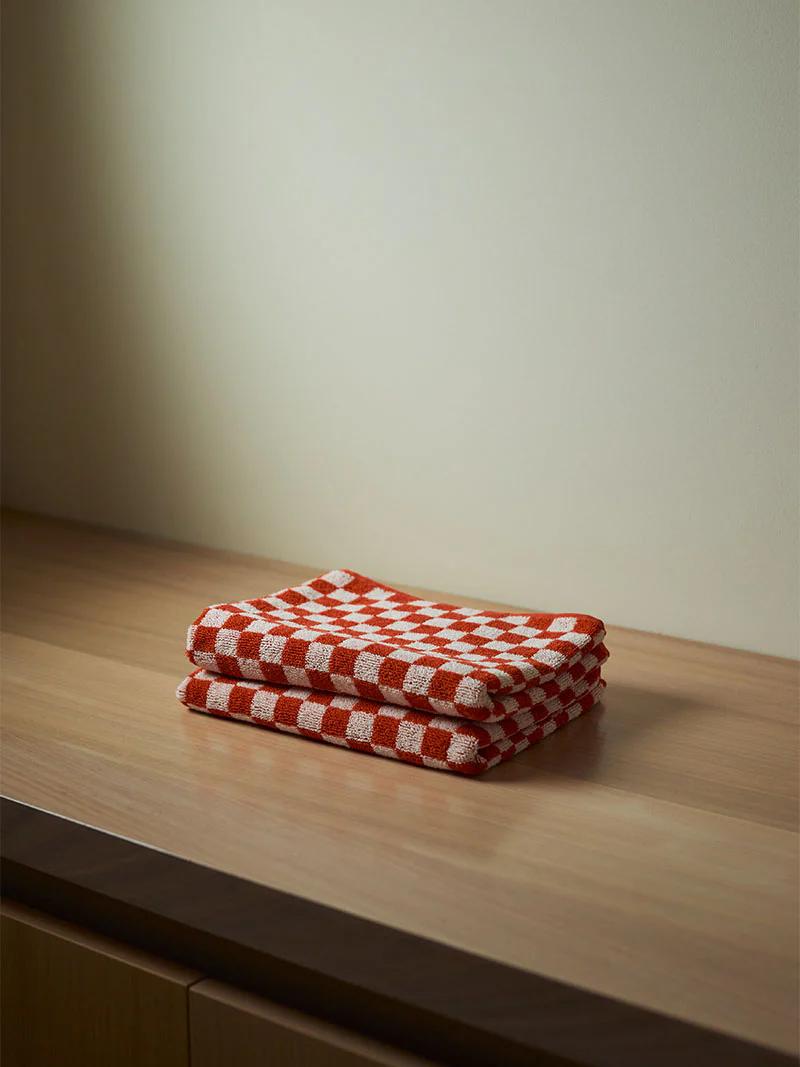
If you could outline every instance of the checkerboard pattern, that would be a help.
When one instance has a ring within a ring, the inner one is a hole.
[[[590,709],[597,701],[604,685],[598,667],[575,685],[543,704],[537,713],[523,711],[496,722],[483,724],[401,708],[355,697],[231,678],[201,669],[192,673],[178,688],[177,697],[191,709],[233,719],[427,767],[475,776],[510,758]]]
[[[178,687],[177,696],[188,708],[423,766],[475,776],[508,759],[590,709],[603,691],[601,668],[608,656],[602,622],[588,615],[502,613],[421,600],[348,570],[338,570],[266,597],[208,607],[188,629],[187,655],[196,668]]]
[[[211,606],[188,628],[187,653],[194,666],[231,677],[350,695],[427,712],[482,721],[497,721],[515,710],[534,706],[551,695],[548,686],[600,648],[605,634],[602,622],[588,615],[511,614],[421,600],[348,570],[337,570],[267,597]]]

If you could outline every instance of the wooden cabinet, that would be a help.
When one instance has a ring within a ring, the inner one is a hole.
[[[274,1067],[421,1067],[428,1062],[347,1030],[217,982],[193,971],[6,899],[0,906],[0,980],[2,984],[2,1065],[8,1067]]]
[[[196,973],[12,902],[4,901],[1,908],[0,952],[2,991],[2,1067],[157,1067],[189,1067],[187,989],[199,977]]]
[[[362,1036],[212,980],[206,980],[194,985],[189,993],[192,1058],[192,1067],[333,1067],[420,1067],[429,1062],[391,1048]]]

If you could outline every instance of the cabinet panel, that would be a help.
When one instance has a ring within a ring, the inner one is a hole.
[[[192,1067],[335,1067],[423,1067],[431,1062],[382,1044],[371,1039],[212,980],[204,980],[193,986],[189,993]]]
[[[10,901],[3,901],[1,908],[0,954],[2,962],[2,1067],[184,1067],[188,1067],[187,988],[199,977],[196,973]]]

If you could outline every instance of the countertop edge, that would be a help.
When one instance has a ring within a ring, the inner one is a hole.
[[[4,894],[241,987],[437,1061],[462,1065],[531,1063],[597,1067],[673,1067],[677,1056],[697,1067],[789,1067],[795,1056],[607,997],[228,874],[2,796],[0,854]]]

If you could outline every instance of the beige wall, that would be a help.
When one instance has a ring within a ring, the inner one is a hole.
[[[621,624],[787,655],[797,654],[798,386],[798,8],[795,0],[212,0],[13,0],[5,6],[5,488],[11,505],[320,565],[347,565],[396,580],[558,610],[588,610]]]

